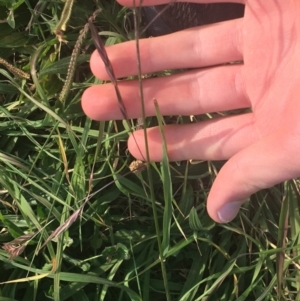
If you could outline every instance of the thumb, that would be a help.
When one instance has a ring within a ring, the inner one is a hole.
[[[225,223],[231,221],[238,213],[241,206],[250,195],[262,189],[267,188],[286,180],[299,176],[300,162],[295,162],[298,158],[297,151],[293,145],[286,145],[286,141],[280,140],[277,134],[268,139],[261,141],[246,148],[235,155],[222,167],[211,189],[207,202],[207,210],[212,219],[220,223]],[[293,155],[293,149],[295,150]]]

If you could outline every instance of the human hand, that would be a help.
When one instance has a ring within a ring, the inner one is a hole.
[[[165,36],[140,41],[141,60],[143,74],[166,69],[194,68],[209,67],[204,69],[198,69],[167,77],[144,80],[144,94],[147,116],[155,115],[153,100],[156,99],[163,115],[190,115],[252,107],[252,113],[216,119],[189,125],[166,125],[164,130],[167,141],[169,160],[197,159],[204,160],[228,160],[219,173],[211,189],[207,202],[208,213],[216,222],[228,222],[234,218],[243,202],[252,194],[262,189],[270,187],[285,180],[300,176],[300,20],[300,0],[242,0],[237,2],[246,4],[244,18],[203,27],[194,28]],[[96,120],[122,119],[112,85],[91,86],[82,96],[82,108],[88,116]],[[137,74],[135,46],[134,42],[127,42],[111,47],[107,47],[107,51],[117,77],[122,77]],[[137,81],[120,82],[119,86],[129,117],[133,118],[141,115]],[[147,132],[150,148],[150,157],[154,162],[162,159],[162,141],[158,128],[149,128]],[[137,131],[134,136],[139,145],[139,150],[131,136],[128,141],[129,151],[140,160],[145,154],[143,131]],[[95,76],[104,79],[109,78],[96,51],[91,57],[91,67]],[[142,5],[155,5],[170,2],[161,0],[144,0]],[[226,62],[244,60],[244,65],[219,65]],[[131,6],[134,0],[118,0],[121,4]],[[198,2],[215,2],[198,0]]]

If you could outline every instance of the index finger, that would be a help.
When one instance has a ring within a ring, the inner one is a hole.
[[[212,66],[243,59],[242,52],[242,31],[243,19],[236,19],[211,25],[192,28],[183,31],[160,37],[139,40],[142,73],[150,73],[168,69],[195,68]],[[137,60],[136,55],[136,45],[134,40],[127,42],[112,46],[106,48],[108,56],[113,67],[116,77],[125,77],[138,74]],[[94,52],[90,60],[91,69],[95,76],[101,79],[108,80],[109,78],[106,72],[104,64],[98,53]]]

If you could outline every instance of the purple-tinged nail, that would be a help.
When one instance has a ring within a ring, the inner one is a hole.
[[[222,207],[219,209],[218,214],[219,219],[223,222],[221,223],[227,223],[234,219],[235,217],[238,213],[240,208],[244,202],[245,201],[238,201],[234,202],[231,202],[226,204]]]

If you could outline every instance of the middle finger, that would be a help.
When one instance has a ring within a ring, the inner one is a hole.
[[[194,70],[179,74],[166,77],[148,79],[143,81],[143,91],[146,115],[151,116],[155,115],[155,110],[153,100],[157,101],[162,115],[196,115],[206,113],[251,107],[250,103],[245,93],[242,74],[243,65],[226,65],[212,68]],[[107,84],[89,87],[84,93],[82,99],[82,105],[83,109],[88,116],[95,120],[100,120],[123,119],[121,112],[117,109],[118,103],[113,85],[111,84]],[[124,81],[119,83],[120,92],[129,118],[136,118],[141,116],[141,105],[139,91],[139,83],[136,81]]]

